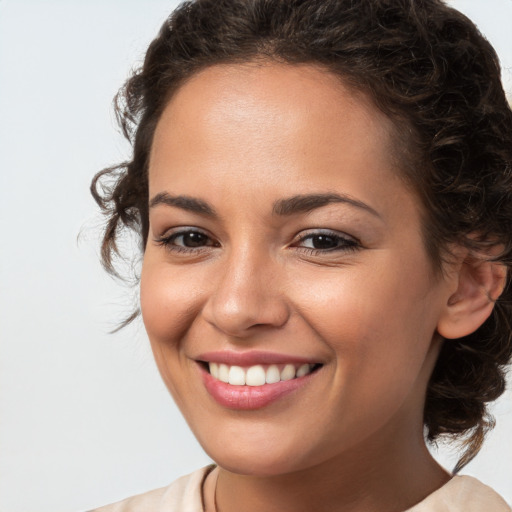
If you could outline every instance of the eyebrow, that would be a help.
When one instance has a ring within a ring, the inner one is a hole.
[[[318,208],[325,206],[331,203],[344,203],[364,210],[381,219],[380,214],[370,206],[363,202],[344,194],[325,193],[323,194],[297,195],[286,199],[282,199],[275,202],[273,208],[273,214],[281,216],[287,216],[299,213],[306,213]]]
[[[217,217],[216,210],[203,200],[187,196],[173,196],[166,192],[162,192],[154,196],[149,203],[149,209],[161,204],[180,208],[191,212],[200,214],[209,217]]]
[[[333,203],[341,203],[350,205],[364,210],[381,219],[380,214],[370,206],[363,202],[344,194],[325,193],[323,194],[312,194],[298,195],[276,201],[273,205],[272,214],[280,216],[289,216],[300,213],[307,213],[313,210],[327,205]],[[205,201],[200,199],[188,196],[173,196],[166,192],[162,192],[154,196],[149,203],[150,208],[160,205],[172,206],[209,217],[217,218],[218,216],[214,208]]]

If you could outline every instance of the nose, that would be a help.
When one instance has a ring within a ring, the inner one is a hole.
[[[283,270],[278,263],[265,254],[257,254],[247,248],[235,251],[221,260],[216,277],[212,284],[212,292],[204,306],[203,313],[207,321],[228,336],[235,338],[247,338],[257,331],[267,328],[282,328],[286,323],[290,315],[289,309],[284,292],[281,288]]]

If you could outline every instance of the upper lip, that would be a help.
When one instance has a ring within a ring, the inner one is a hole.
[[[215,362],[215,363],[240,366],[252,366],[260,364],[264,365],[277,364],[284,364],[289,363],[293,364],[320,363],[317,360],[310,358],[294,355],[261,351],[248,351],[240,352],[224,350],[222,351],[214,351],[202,353],[194,359],[204,362]]]

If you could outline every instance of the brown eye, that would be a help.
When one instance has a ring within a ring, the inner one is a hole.
[[[182,234],[178,234],[172,241],[178,245],[182,245],[190,248],[201,247],[207,245],[208,241],[208,237],[203,233],[194,231],[190,231]],[[177,243],[180,238],[181,240],[181,244]]]
[[[322,249],[324,250],[329,249],[333,249],[339,245],[339,239],[332,236],[322,234],[322,235],[311,236],[311,244],[312,248],[317,249]]]
[[[360,247],[359,242],[353,238],[343,234],[334,232],[320,232],[316,231],[302,236],[296,245],[300,248],[311,251],[316,251],[319,253],[333,251],[341,251],[354,250]]]
[[[156,242],[171,251],[178,252],[195,252],[204,248],[219,247],[219,244],[204,232],[193,229],[183,229],[157,239]]]

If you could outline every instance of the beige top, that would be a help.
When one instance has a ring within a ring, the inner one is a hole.
[[[203,481],[214,466],[207,466],[189,475],[181,477],[168,486],[126,499],[117,503],[99,508],[91,512],[203,512],[202,493]],[[467,476],[455,476],[449,482],[422,501],[405,512],[512,512],[512,510],[496,492],[473,477]]]

